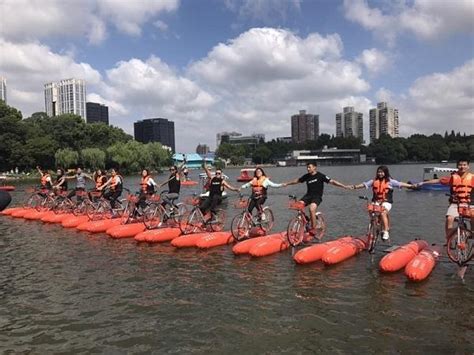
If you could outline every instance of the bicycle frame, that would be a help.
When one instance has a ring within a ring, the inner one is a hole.
[[[467,264],[474,256],[474,241],[471,230],[467,228],[467,222],[472,222],[474,208],[466,204],[457,203],[459,216],[455,218],[456,227],[449,233],[447,240],[447,254],[450,259],[461,267]]]

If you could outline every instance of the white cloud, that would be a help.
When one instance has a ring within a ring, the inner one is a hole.
[[[411,134],[415,132],[422,132],[428,134],[435,132],[443,133],[452,129],[470,134],[474,134],[474,58],[461,66],[453,69],[452,71],[445,73],[436,73],[419,78],[412,84],[407,95],[401,100],[400,118],[402,134]]]
[[[156,27],[163,32],[166,32],[168,29],[168,25],[164,22],[160,20],[158,20],[153,23],[155,27]]]
[[[378,103],[379,102],[392,102],[395,95],[389,90],[385,88],[382,87],[376,92],[375,97]]]
[[[2,22],[0,29],[0,36],[8,40],[25,42],[52,37],[79,37],[84,36],[93,44],[97,44],[103,41],[107,36],[107,24],[111,24],[120,31],[129,35],[140,35],[142,26],[147,22],[162,13],[175,11],[179,6],[179,0],[145,0],[135,1],[113,0],[94,0],[74,1],[52,0],[1,0],[0,5],[0,15]]]
[[[36,43],[17,44],[0,39],[0,71],[4,77],[8,79],[8,103],[21,109],[24,115],[28,115],[36,111],[44,111],[44,96],[43,92],[44,84],[49,82],[72,77],[84,79],[88,85],[98,85],[101,80],[101,76],[99,72],[92,68],[88,63],[77,63],[70,54],[62,54],[53,53],[49,47]]]
[[[387,54],[375,48],[370,49],[366,49],[355,59],[358,63],[362,64],[371,75],[375,75],[387,70],[392,64]]]
[[[474,7],[472,0],[455,0],[451,1],[437,0],[415,0],[412,4],[404,1],[394,2],[389,2],[389,6],[384,9],[369,6],[367,0],[344,0],[344,13],[346,18],[351,21],[359,24],[368,30],[373,31],[376,36],[385,40],[389,45],[393,45],[395,40],[398,35],[404,32],[413,34],[423,40],[432,40],[448,36],[455,33],[473,33]]]

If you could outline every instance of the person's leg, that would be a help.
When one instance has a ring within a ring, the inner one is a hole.
[[[205,215],[211,205],[211,197],[206,197],[201,203],[199,207],[203,215]]]
[[[222,200],[220,196],[216,195],[215,194],[212,198],[210,208],[211,212],[215,214],[217,210],[217,206],[220,205],[220,204]]]
[[[459,216],[458,215],[458,208],[457,204],[452,203],[448,208],[447,212],[446,213],[445,228],[445,232],[446,238],[449,236],[452,231],[454,223],[454,219]]]
[[[312,229],[316,228],[316,214],[318,205],[314,202],[311,202],[309,206],[310,213],[310,217]]]
[[[76,193],[76,189],[72,189],[74,190],[71,190],[67,196],[67,198],[71,199],[75,194]]]
[[[252,214],[253,209],[257,206],[257,202],[256,202],[255,198],[251,197],[249,202],[248,207],[247,209],[250,214]]]

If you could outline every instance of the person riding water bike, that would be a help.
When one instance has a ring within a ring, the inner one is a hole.
[[[65,178],[65,173],[64,169],[58,167],[57,172],[57,176],[55,180],[55,185],[54,183],[53,189],[56,195],[60,192],[64,192],[68,190],[68,183],[66,179]]]
[[[91,191],[96,192],[102,192],[98,189],[102,186],[108,181],[107,176],[103,173],[101,169],[97,169],[93,174],[92,177],[95,184],[94,189]],[[89,195],[90,199],[94,201],[96,201],[98,197],[96,195],[95,197],[90,194]]]
[[[253,210],[256,206],[260,217],[264,217],[262,213],[263,205],[267,199],[267,191],[268,187],[278,188],[286,186],[284,184],[280,184],[272,182],[266,175],[262,168],[259,167],[254,170],[254,176],[251,181],[241,186],[240,189],[251,187],[252,191],[248,207],[248,211],[251,215]]]
[[[146,199],[151,196],[155,193],[155,188],[158,187],[158,186],[151,176],[148,169],[143,169],[141,175],[140,188],[140,192],[139,199],[137,205],[141,207],[142,209],[146,207]]]
[[[113,210],[116,204],[117,199],[121,196],[123,188],[123,178],[114,168],[110,170],[111,176],[104,185],[100,186],[97,190],[101,191],[108,187],[109,187],[109,191],[105,192],[103,196],[106,199],[110,201],[110,204]]]
[[[442,177],[437,179],[433,179],[416,184],[417,187],[422,185],[440,183],[444,185],[449,185],[451,196],[449,200],[450,204],[446,213],[445,230],[446,237],[448,237],[453,229],[454,219],[459,216],[458,211],[458,204],[465,204],[470,205],[474,201],[473,197],[474,189],[474,174],[470,172],[470,161],[464,158],[457,161],[457,171],[448,176]],[[473,218],[471,218],[471,230],[473,225]]]
[[[390,225],[388,215],[392,207],[393,201],[393,188],[414,188],[416,185],[401,182],[391,178],[388,167],[384,166],[379,166],[376,171],[376,176],[372,179],[368,181],[350,186],[353,189],[367,188],[366,189],[372,188],[373,193],[372,202],[379,205],[383,206],[384,210],[381,212],[381,216],[383,228],[382,235],[382,240],[386,241],[390,238],[389,233]]]
[[[237,192],[240,190],[232,186],[223,178],[222,171],[221,169],[216,169],[215,176],[212,176],[211,172],[204,162],[203,167],[209,180],[209,196],[204,199],[201,203],[199,207],[204,216],[209,209],[212,213],[212,214],[216,214],[216,210],[217,206],[221,204],[222,200],[222,193],[225,188]]]
[[[43,169],[38,166],[36,167],[41,177],[40,182],[40,188],[43,190],[50,190],[52,187],[52,180],[51,176],[47,170],[48,169]]]
[[[321,205],[324,188],[324,183],[328,183],[338,187],[349,189],[347,188],[349,187],[317,171],[317,162],[312,162],[307,164],[307,169],[308,173],[297,179],[287,182],[282,185],[286,186],[301,183],[306,183],[307,187],[307,193],[299,200],[309,207],[310,212],[311,228],[309,232],[311,235],[315,235],[316,231],[316,214],[318,206]]]
[[[174,165],[169,169],[170,175],[168,179],[159,185],[160,188],[166,184],[168,184],[168,192],[162,194],[162,200],[163,198],[162,206],[166,208],[166,205],[173,206],[172,200],[178,199],[180,191],[181,184],[180,173],[180,168],[184,165],[184,161],[183,164],[178,167]]]
[[[65,176],[65,179],[72,180],[72,179],[76,179],[76,185],[75,189],[71,190],[67,197],[70,199],[74,196],[77,192],[82,191],[82,192],[86,190],[86,180],[88,179],[92,181],[93,181],[93,178],[87,174],[83,172],[81,168],[79,166],[76,170],[76,174],[72,176]]]

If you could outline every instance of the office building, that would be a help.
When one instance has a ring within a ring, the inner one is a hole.
[[[55,116],[63,114],[75,114],[80,116],[84,119],[86,119],[86,90],[85,81],[81,79],[67,79],[57,82],[46,83],[44,87],[45,95],[45,110],[48,116]]]
[[[6,104],[7,102],[7,85],[6,80],[5,78],[0,76],[0,100],[3,100]]]
[[[229,140],[229,137],[237,137],[242,136],[242,134],[237,132],[222,132],[216,134],[216,150],[222,142],[224,136],[224,140],[227,141]]]
[[[291,116],[291,131],[292,141],[295,143],[302,143],[307,141],[316,140],[319,135],[319,115],[307,114],[305,110],[300,110],[299,114]]]
[[[392,137],[399,137],[399,122],[398,109],[387,106],[389,105],[385,102],[378,103],[376,108],[371,109],[369,112],[369,121],[370,141],[371,143],[378,139],[382,134],[386,134]]]
[[[349,137],[351,136],[359,138],[363,142],[363,114],[358,112],[354,112],[354,107],[344,107],[342,113],[336,114],[336,137]]]
[[[134,123],[134,134],[135,140],[144,143],[155,142],[159,142],[163,145],[171,148],[172,151],[175,152],[175,137],[174,122],[164,118],[152,118],[150,119],[145,119]]]
[[[208,145],[204,144],[199,144],[196,148],[196,153],[200,155],[205,155],[209,154],[210,150]]]
[[[108,106],[99,103],[87,102],[86,105],[86,109],[87,123],[105,123],[107,126],[109,123]]]

